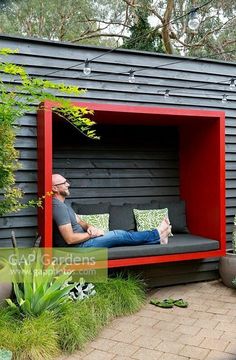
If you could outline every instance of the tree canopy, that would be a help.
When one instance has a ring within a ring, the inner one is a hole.
[[[65,41],[81,44],[93,44],[113,47],[117,46],[141,50],[154,51],[175,54],[215,58],[226,60],[234,60],[236,56],[235,46],[236,38],[236,0],[96,0],[11,0],[1,1],[0,26],[1,33],[16,34],[47,39]],[[195,33],[188,27],[189,13],[193,7],[198,7],[197,15],[200,22],[199,30]]]

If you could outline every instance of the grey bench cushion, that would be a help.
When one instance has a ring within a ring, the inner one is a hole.
[[[108,258],[111,259],[130,258],[147,256],[164,255],[183,253],[195,252],[215,250],[219,249],[219,243],[218,241],[202,237],[190,234],[175,234],[174,236],[169,238],[169,242],[168,245],[147,245],[131,246],[108,248]]]

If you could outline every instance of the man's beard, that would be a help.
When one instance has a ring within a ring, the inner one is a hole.
[[[60,190],[60,195],[64,196],[65,197],[70,195],[70,192],[68,188],[67,190],[61,191]]]

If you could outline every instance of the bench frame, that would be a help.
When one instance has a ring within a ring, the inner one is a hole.
[[[225,114],[221,111],[216,111],[136,106],[89,103],[74,103],[74,105],[86,107],[95,111],[94,119],[97,123],[110,124],[137,124],[169,126],[178,125],[180,133],[180,196],[186,203],[188,228],[192,234],[218,240],[220,249],[210,251],[154,256],[108,260],[108,268],[127,266],[162,263],[222,256],[226,250],[225,201]],[[57,104],[46,100],[40,107],[38,112],[38,194],[41,196],[51,191],[51,179],[53,164],[52,133],[53,109]],[[39,208],[38,215],[38,222],[39,234],[42,238],[42,247],[52,247],[52,200],[50,196],[46,196],[43,209]],[[204,170],[203,161],[207,162],[207,175]],[[204,227],[202,223],[202,218],[199,214],[204,214]],[[193,181],[188,181],[191,174]]]

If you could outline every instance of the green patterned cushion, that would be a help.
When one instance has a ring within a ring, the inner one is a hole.
[[[87,223],[96,227],[104,231],[104,232],[108,232],[109,230],[109,214],[107,213],[103,214],[99,214],[83,215],[79,215],[80,218]]]
[[[168,210],[169,209],[165,208],[163,209],[159,209],[143,210],[133,209],[134,214],[138,231],[151,230],[156,229],[161,223],[166,216],[168,217]]]

